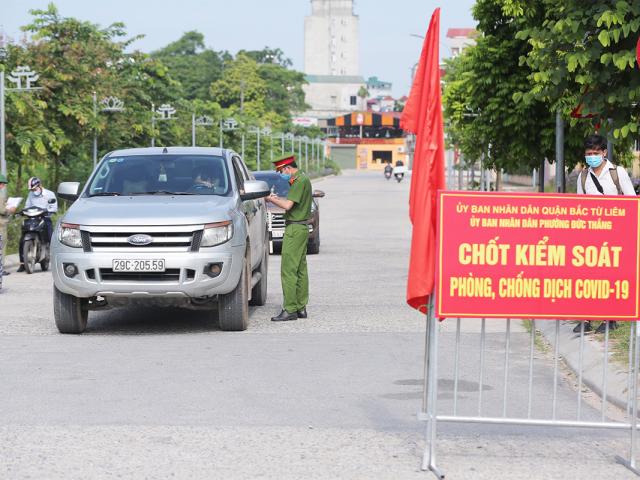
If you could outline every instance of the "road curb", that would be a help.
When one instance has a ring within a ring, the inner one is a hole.
[[[331,177],[335,177],[337,175],[335,174],[331,174],[329,175],[323,176],[312,179],[311,180],[312,183],[316,183],[322,181]]]
[[[583,367],[583,384],[602,398],[604,393],[603,382],[604,346],[592,333],[584,336]],[[608,354],[609,358],[607,373],[606,392],[608,401],[624,411],[627,407],[628,383],[628,371],[626,365],[621,365],[611,360],[612,352],[610,347]],[[577,378],[579,374],[580,358],[580,335],[572,332],[576,323],[572,321],[560,321],[558,349],[559,354],[564,360],[568,367],[573,371]],[[556,341],[555,328],[555,322],[547,320],[536,320],[536,327],[545,337],[549,344],[555,348]]]

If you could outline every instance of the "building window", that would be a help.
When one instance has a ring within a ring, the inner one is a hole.
[[[357,96],[353,95],[351,96],[350,97],[350,105],[353,106],[357,105]]]

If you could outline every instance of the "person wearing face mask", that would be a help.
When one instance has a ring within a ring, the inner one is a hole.
[[[287,198],[280,198],[274,193],[267,197],[267,201],[285,210],[285,230],[281,254],[281,280],[284,300],[281,314],[271,318],[272,321],[288,321],[300,318],[307,318],[307,306],[309,295],[308,276],[306,256],[309,233],[308,226],[311,216],[312,194],[312,188],[310,180],[304,172],[300,171],[295,161],[295,156],[291,155],[274,161],[275,168],[284,180],[289,182],[290,188]]]
[[[606,139],[600,135],[591,135],[585,139],[584,145],[586,167],[580,172],[577,182],[577,193],[595,195],[628,195],[635,196],[635,190],[627,172],[623,167],[614,165],[608,158],[607,145]],[[604,333],[606,328],[606,321],[596,328],[596,333]],[[592,331],[591,321],[584,321],[584,332]],[[617,329],[617,322],[609,321],[609,329]],[[580,323],[573,330],[576,334],[582,330]]]
[[[41,180],[37,177],[30,177],[27,183],[29,191],[25,204],[25,208],[38,207],[47,211],[47,215],[45,218],[45,222],[47,229],[47,237],[50,242],[53,231],[52,222],[50,216],[57,212],[58,208],[56,196],[53,192],[42,187]],[[19,251],[20,259],[20,264],[18,272],[23,272],[25,269],[22,254],[24,241],[21,239]]]

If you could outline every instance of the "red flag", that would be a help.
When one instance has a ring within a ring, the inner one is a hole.
[[[410,217],[413,227],[411,250],[407,290],[407,303],[414,308],[426,313],[427,300],[434,288],[436,235],[436,207],[437,191],[445,189],[444,162],[444,134],[440,82],[439,53],[439,34],[440,10],[438,7],[433,13],[423,47],[419,64],[414,79],[410,95],[401,118],[401,127],[405,130],[416,134],[416,138],[410,196]]]

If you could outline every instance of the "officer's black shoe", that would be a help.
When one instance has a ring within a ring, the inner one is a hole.
[[[24,272],[25,270],[24,264],[20,264],[19,269],[18,267],[17,272]]]
[[[281,313],[277,316],[271,318],[271,321],[286,321],[297,320],[298,316],[297,313],[290,313],[283,309]]]
[[[584,321],[584,332],[586,333],[591,331],[592,330],[591,323],[590,321]],[[576,333],[580,333],[581,331],[581,323],[583,322],[580,322],[574,327],[573,332]]]
[[[606,329],[606,321],[603,321],[598,327],[595,332],[596,333],[598,334],[605,333]],[[613,321],[609,321],[609,329],[610,331],[614,330],[618,328],[617,322]]]
[[[304,319],[308,318],[306,307],[301,308],[303,309],[297,311],[297,318]]]
[[[2,275],[5,276],[7,276],[11,274],[11,273],[5,270],[6,271],[3,271]]]

